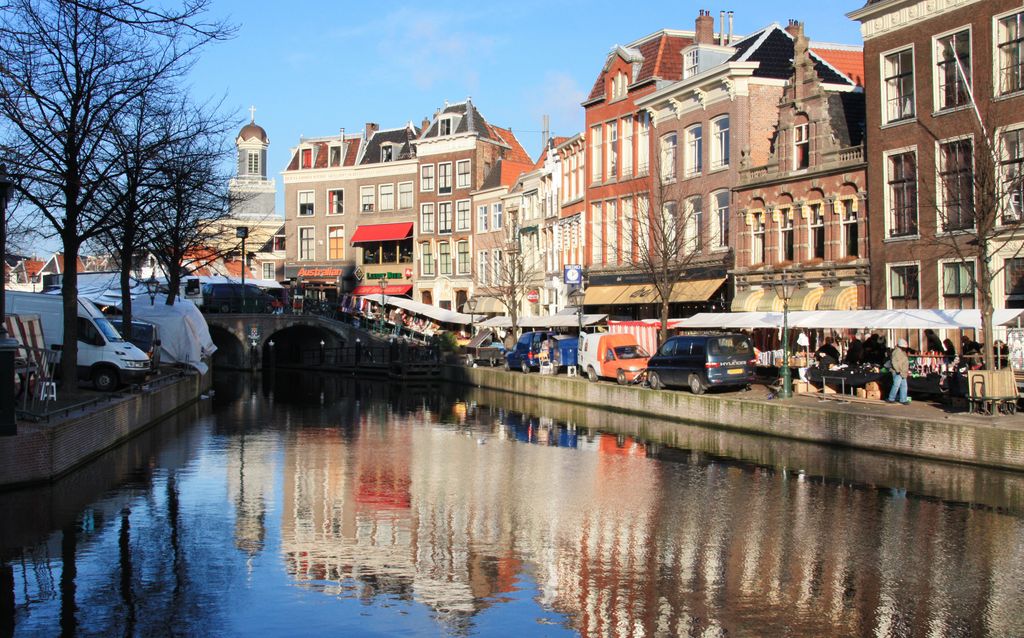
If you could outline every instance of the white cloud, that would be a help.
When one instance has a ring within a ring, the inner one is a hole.
[[[532,121],[539,121],[542,115],[550,115],[552,134],[571,136],[583,128],[583,110],[580,105],[586,96],[586,92],[571,75],[560,71],[547,71],[540,84],[526,87],[520,98],[521,103],[530,105]]]

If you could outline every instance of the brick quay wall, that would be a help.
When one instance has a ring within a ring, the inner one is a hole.
[[[590,383],[581,378],[505,372],[499,369],[446,366],[441,373],[449,381],[541,399],[564,402],[596,410],[641,417],[652,416],[665,421],[727,429],[731,431],[776,437],[799,441],[1018,471],[1024,471],[1024,419],[1017,417],[994,418],[945,413],[938,409],[928,409],[928,416],[901,406],[825,403],[806,397],[789,400],[764,400],[762,393],[732,393],[693,395],[689,391],[657,390],[635,386],[619,386],[612,383]]]

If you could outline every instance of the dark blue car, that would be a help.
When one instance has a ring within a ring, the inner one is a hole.
[[[577,365],[578,341],[577,337],[565,335],[544,331],[525,332],[520,338],[515,346],[506,355],[505,366],[506,370],[518,369],[525,373],[535,370],[539,370],[545,354],[550,362],[557,368]]]

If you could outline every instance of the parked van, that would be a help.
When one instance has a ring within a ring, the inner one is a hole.
[[[756,360],[753,345],[748,336],[738,333],[685,335],[669,338],[648,361],[648,380],[652,388],[688,386],[693,393],[702,395],[709,387],[747,386],[755,380]]]
[[[132,327],[128,340],[137,347],[149,357],[151,370],[155,371],[159,368],[161,343],[158,328],[155,324],[144,321],[133,320],[131,323]],[[118,332],[124,336],[123,318],[111,318],[110,322]]]
[[[595,382],[600,378],[613,378],[621,385],[631,382],[646,368],[649,355],[639,344],[635,336],[630,334],[591,333],[584,336],[579,355],[580,365],[587,375],[590,381]]]
[[[223,313],[238,312],[249,312],[266,313],[271,312],[274,298],[267,294],[256,285],[235,283],[210,283],[202,285],[203,306],[206,311]]]
[[[149,371],[150,361],[146,354],[123,338],[92,302],[79,298],[78,303],[78,378],[92,382],[97,390],[112,391],[124,383],[134,383],[143,381]],[[38,293],[6,292],[6,311],[11,314],[34,314],[39,316],[46,348],[59,349],[64,342],[63,323],[63,296]]]
[[[518,369],[525,373],[539,369],[546,356],[548,361],[557,368],[577,365],[578,340],[576,336],[561,335],[553,332],[541,331],[526,332],[521,336],[516,345],[505,356],[505,370]]]

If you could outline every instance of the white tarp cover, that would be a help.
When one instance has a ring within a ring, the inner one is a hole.
[[[936,329],[981,329],[981,312],[976,310],[906,309],[907,310],[795,311],[789,313],[789,326],[796,328],[821,329]],[[689,318],[669,322],[673,328],[691,329],[708,328],[782,328],[784,317],[782,312],[741,312],[737,313],[699,313]],[[994,310],[993,322],[998,326],[1015,324],[1024,310],[1014,309]]]
[[[385,304],[395,306],[419,315],[428,317],[442,323],[468,324],[473,322],[470,315],[440,308],[435,306],[415,301],[404,297],[390,296],[384,296]],[[370,301],[378,302],[380,298],[380,294],[375,297],[370,297]]]
[[[579,319],[576,314],[571,315],[556,315],[523,317],[519,318],[519,328],[532,328],[579,327]],[[511,319],[506,316],[496,316],[475,325],[484,328],[508,328],[512,326]],[[583,314],[581,323],[585,326],[593,325],[602,321],[608,316],[605,314]]]
[[[133,305],[133,319],[141,320],[157,325],[161,342],[161,359],[193,366],[204,375],[209,367],[202,361],[203,357],[211,355],[216,349],[209,332],[209,327],[196,305],[188,301],[177,300],[172,307],[160,302],[150,305],[148,299],[144,302],[136,301]]]

